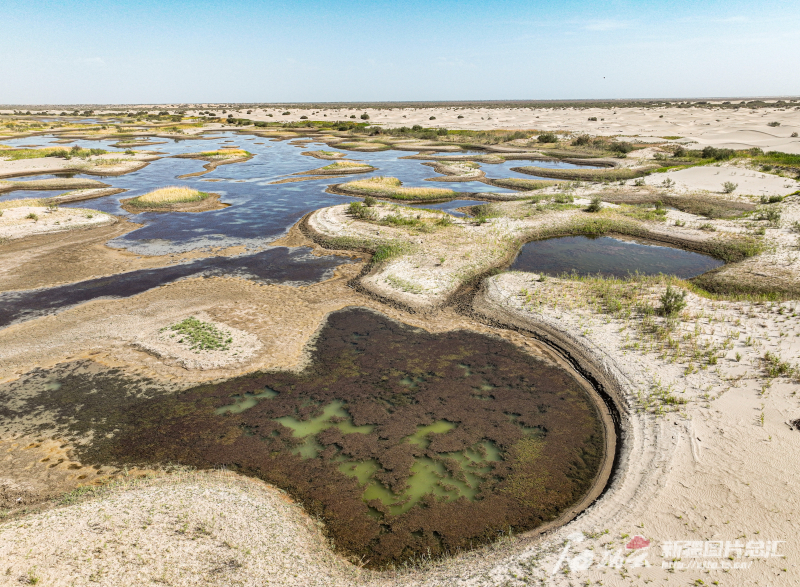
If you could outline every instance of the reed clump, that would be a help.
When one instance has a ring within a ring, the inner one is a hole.
[[[198,155],[201,157],[216,159],[226,159],[250,157],[252,154],[246,150],[240,149],[219,149],[221,150],[213,151],[203,152]]]
[[[191,188],[179,186],[170,186],[155,190],[127,201],[125,205],[136,207],[148,208],[167,207],[176,204],[180,204],[200,201],[210,197],[209,193],[199,191]]]
[[[371,167],[367,164],[362,162],[352,161],[337,161],[333,163],[323,167],[322,169],[326,171],[333,171],[343,169],[349,169]]]
[[[361,194],[384,198],[400,200],[430,201],[447,200],[458,197],[459,193],[452,190],[441,188],[435,188],[403,187],[399,178],[379,176],[350,182],[340,185],[340,189]]]

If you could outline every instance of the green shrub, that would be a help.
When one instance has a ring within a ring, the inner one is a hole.
[[[377,203],[377,199],[371,196],[366,196],[363,201],[364,205],[370,207],[375,206]]]
[[[596,121],[598,120],[597,117],[590,117],[589,116],[588,121]]]
[[[436,120],[436,117],[435,116],[431,116],[430,115],[429,120]]]
[[[768,351],[765,353],[764,358],[766,370],[770,377],[792,377],[797,375],[798,371],[797,367],[794,367],[786,361],[784,361],[777,355]]]
[[[360,202],[350,202],[347,212],[350,215],[362,220],[374,220],[377,216],[375,211],[365,206]]]
[[[592,213],[599,212],[602,208],[602,200],[596,196],[591,199],[591,203],[587,206],[586,211]]]
[[[669,284],[660,298],[661,307],[659,312],[666,317],[671,317],[680,313],[687,306],[686,297],[686,292],[681,290],[674,289]]]
[[[727,181],[723,183],[723,193],[728,194],[729,194],[736,190],[738,186],[739,185],[735,183],[730,181]]]
[[[610,150],[614,152],[622,154],[626,154],[634,150],[634,146],[627,142],[615,142],[610,143]]]
[[[369,120],[370,117],[369,116],[367,113],[364,113],[359,117],[363,120]]]
[[[768,122],[767,126],[772,127],[778,127],[782,124],[780,122],[774,121],[769,123]]]
[[[35,222],[38,221],[38,215],[33,212],[30,212],[26,217],[26,219],[31,219]]]
[[[485,222],[489,218],[497,216],[497,212],[496,207],[488,203],[476,205],[470,207],[470,214],[480,221]]]
[[[709,146],[707,146],[702,150],[701,155],[703,159],[714,159],[719,161],[726,160],[731,158],[735,155],[735,151],[731,149],[719,149]]]
[[[766,220],[770,224],[774,226],[780,226],[781,213],[778,209],[772,208],[763,208],[758,210],[756,216],[756,220]]]
[[[546,132],[540,134],[537,138],[538,143],[554,143],[558,142],[558,136],[554,133],[550,132]]]

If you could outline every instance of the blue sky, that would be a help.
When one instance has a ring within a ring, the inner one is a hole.
[[[118,103],[544,99],[572,99],[800,95],[800,1],[756,1],[527,1],[497,0],[357,2],[349,1],[187,1],[4,0],[0,5],[0,103]]]

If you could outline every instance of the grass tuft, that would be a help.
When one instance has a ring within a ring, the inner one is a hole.
[[[222,331],[212,324],[198,320],[194,317],[190,317],[180,322],[168,327],[162,328],[161,332],[168,331],[175,332],[171,336],[172,338],[180,337],[177,342],[187,344],[191,350],[196,352],[212,350],[223,351],[229,350],[232,339],[229,334]]]

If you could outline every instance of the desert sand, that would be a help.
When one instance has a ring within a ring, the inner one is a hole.
[[[422,108],[364,109],[344,108],[327,110],[284,108],[256,109],[249,115],[242,112],[236,114],[250,119],[271,122],[299,122],[304,115],[310,120],[349,120],[355,115],[357,122],[363,113],[367,114],[371,123],[391,127],[419,125],[426,127],[439,128],[483,130],[498,129],[535,129],[545,131],[579,131],[596,136],[621,135],[635,141],[647,142],[652,138],[676,137],[680,142],[701,148],[707,145],[724,148],[745,149],[754,147],[791,153],[800,153],[800,138],[792,137],[792,133],[800,132],[800,112],[796,103],[787,106],[754,110],[743,108],[736,111],[700,107],[686,108],[621,108],[614,110],[602,108],[571,109],[535,108],[462,108],[458,107]],[[778,127],[767,126],[771,122],[780,122]],[[281,113],[287,110],[292,114],[285,116]],[[596,117],[597,121],[587,120]]]

